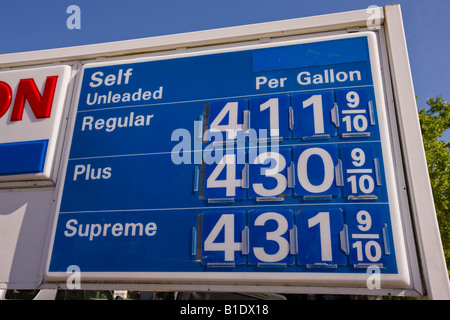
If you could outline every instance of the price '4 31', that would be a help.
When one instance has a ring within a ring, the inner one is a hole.
[[[291,210],[286,209],[266,210],[249,210],[248,217],[244,211],[220,211],[206,212],[202,214],[202,255],[201,262],[206,265],[211,266],[224,264],[233,266],[245,263],[248,256],[248,264],[261,266],[267,264],[274,264],[287,266],[295,264],[297,257],[297,264],[309,267],[337,267],[349,264],[354,266],[371,264],[384,265],[390,252],[388,227],[383,218],[380,208],[357,208],[353,207],[345,210],[346,214],[344,219],[344,211],[338,208],[321,208],[300,210],[294,214]]]

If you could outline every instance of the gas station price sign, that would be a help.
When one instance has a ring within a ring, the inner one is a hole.
[[[58,216],[47,273],[48,278],[62,276],[70,265],[77,265],[87,279],[112,279],[122,281],[138,278],[143,281],[189,281],[193,283],[231,283],[365,286],[367,267],[378,266],[387,287],[405,286],[409,283],[387,119],[375,36],[369,32],[302,40],[298,40],[153,57],[85,64],[73,121],[71,142],[67,155],[57,211]]]

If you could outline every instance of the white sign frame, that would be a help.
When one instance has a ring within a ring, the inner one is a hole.
[[[162,56],[140,57],[133,59],[129,59],[100,62],[86,61],[86,67],[95,67],[114,64],[133,63],[142,61],[178,58],[190,56],[273,47],[303,43],[332,40],[362,36],[367,36],[371,58],[372,75],[375,89],[376,103],[378,107],[378,120],[382,137],[382,144],[384,156],[389,197],[391,205],[391,215],[397,259],[398,275],[381,275],[381,287],[392,288],[404,288],[409,286],[410,278],[402,236],[403,232],[400,220],[399,206],[396,200],[397,196],[396,183],[393,178],[395,172],[391,160],[391,149],[388,130],[385,119],[387,119],[385,111],[384,97],[376,37],[374,32],[350,33],[346,32],[330,36],[308,37],[304,36],[299,39],[289,37],[262,44],[249,44],[228,45],[224,48],[171,54]],[[147,283],[182,283],[188,282],[215,287],[215,283],[229,283],[248,286],[265,284],[270,291],[269,287],[275,285],[320,286],[325,285],[333,287],[338,287],[344,284],[354,286],[358,288],[366,288],[368,278],[373,274],[341,274],[316,272],[312,273],[274,273],[258,272],[252,273],[246,272],[242,273],[238,272],[229,273],[225,272],[207,272],[195,273],[173,272],[87,272],[81,271],[81,278],[86,282],[111,281],[121,283],[140,281]],[[45,279],[50,282],[62,281],[68,277],[66,272],[46,272]],[[62,170],[57,189],[58,194],[62,193],[65,170]],[[70,143],[66,143],[67,148],[63,157],[63,163],[68,157]],[[78,77],[76,86],[80,89],[82,77]],[[75,118],[73,115],[69,127],[73,128],[75,124]],[[77,98],[71,112],[75,112],[78,102]],[[61,200],[59,196],[57,206],[59,207]],[[56,222],[53,232],[56,232]],[[49,255],[48,266],[51,257]],[[50,248],[54,247],[51,243]]]
[[[67,65],[52,65],[48,66],[36,67],[23,69],[23,68],[2,71],[0,74],[2,80],[13,86],[13,100],[15,97],[15,91],[20,80],[26,78],[31,78],[36,85],[41,95],[48,76],[58,76],[53,98],[51,112],[49,119],[36,119],[27,101],[25,104],[21,121],[10,121],[13,107],[11,101],[11,106],[0,120],[0,124],[4,129],[0,138],[0,143],[23,142],[34,140],[48,140],[43,171],[38,173],[26,173],[6,175],[0,176],[0,182],[5,182],[31,180],[47,180],[56,181],[57,171],[54,167],[58,161],[57,158],[57,145],[63,117],[65,112],[66,100],[68,93],[68,89],[71,78],[72,68]]]

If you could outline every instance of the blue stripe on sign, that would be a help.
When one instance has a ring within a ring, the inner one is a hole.
[[[368,46],[366,37],[357,37],[355,38],[343,39],[286,46],[263,49],[256,50],[252,52],[252,71],[257,72],[296,68],[339,64],[344,63],[360,62],[369,60]]]
[[[43,171],[48,142],[48,140],[39,140],[37,141],[33,141],[9,143],[0,144],[0,175],[10,175],[32,173],[39,173]]]

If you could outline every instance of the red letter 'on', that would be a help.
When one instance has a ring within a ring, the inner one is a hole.
[[[11,103],[12,95],[11,89],[8,84],[2,81],[0,81],[0,118],[5,114],[9,107]]]
[[[22,120],[25,102],[27,100],[34,114],[37,119],[46,118],[50,117],[53,100],[58,76],[49,76],[46,80],[44,91],[42,97],[33,79],[21,79],[19,83],[11,116],[11,121],[18,121]]]

